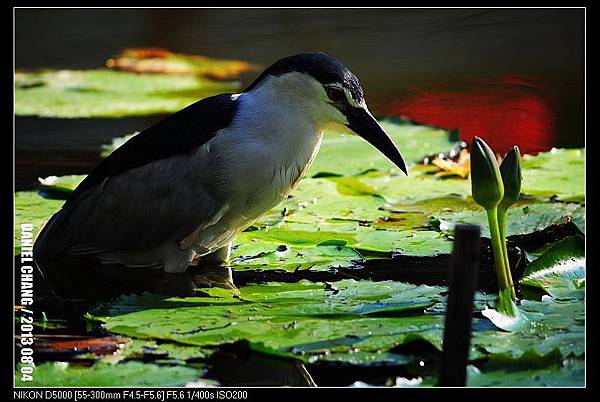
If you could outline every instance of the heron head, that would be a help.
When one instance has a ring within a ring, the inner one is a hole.
[[[399,151],[385,131],[369,111],[364,96],[363,90],[358,79],[345,65],[335,58],[324,53],[310,53],[290,56],[279,60],[265,70],[244,92],[249,92],[259,88],[267,88],[276,100],[272,103],[284,102],[304,111],[320,125],[340,124],[346,127],[373,145],[407,175],[406,165]]]

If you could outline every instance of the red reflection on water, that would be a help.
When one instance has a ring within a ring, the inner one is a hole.
[[[455,128],[459,130],[461,138],[470,143],[474,136],[482,137],[497,153],[505,153],[512,145],[518,145],[523,153],[535,153],[548,150],[552,147],[554,122],[550,98],[544,95],[542,89],[543,85],[537,81],[519,76],[508,76],[491,80],[478,80],[463,90],[457,91],[439,90],[417,91],[407,99],[383,107],[383,113],[388,114],[405,116],[416,122],[451,129]]]

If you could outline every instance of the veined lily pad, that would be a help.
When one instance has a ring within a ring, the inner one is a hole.
[[[122,297],[117,303],[101,308],[96,312],[109,331],[147,339],[167,339],[191,345],[213,345],[246,339],[252,342],[262,342],[267,347],[281,351],[295,353],[301,358],[330,351],[341,353],[360,345],[361,350],[376,350],[380,345],[378,338],[385,338],[387,344],[391,346],[413,333],[434,331],[437,337],[441,336],[442,317],[429,315],[410,315],[422,311],[441,299],[440,292],[441,288],[411,285],[394,282],[377,282],[344,280],[329,288],[319,283],[302,282],[291,284],[274,283],[244,287],[240,297],[235,298],[220,289],[208,289],[209,293],[220,297],[206,298],[166,299],[153,296]]]
[[[553,149],[549,152],[541,153],[535,156],[524,155],[522,159],[522,172],[523,176],[522,193],[545,198],[555,197],[559,200],[571,202],[585,202],[585,187],[584,176],[586,149]]]
[[[554,224],[559,224],[571,221],[582,224],[586,209],[578,204],[550,203],[536,203],[509,208],[506,217],[506,230],[507,236],[520,235],[532,233],[543,229]],[[481,236],[490,238],[486,212],[482,210],[476,211],[469,211],[465,210],[460,212],[435,214],[435,218],[439,221],[439,227],[441,231],[450,233],[453,229],[455,224],[460,223],[469,223],[476,224],[481,226]]]
[[[137,74],[100,69],[83,71],[69,70],[30,72],[17,72],[15,76],[15,115],[20,116],[29,116],[73,118],[137,116],[175,112],[200,99],[220,93],[236,91],[240,85],[236,82],[218,82],[194,76],[182,76],[147,74]]]
[[[293,354],[298,358],[309,362],[328,360],[360,365],[381,364],[407,364],[414,360],[406,346],[407,354],[397,353],[398,347],[419,340],[430,343],[438,355],[442,349],[443,315],[435,312],[444,310],[444,288],[412,285],[389,281],[381,282],[343,280],[327,286],[303,281],[294,284],[272,283],[242,287],[240,295],[233,297],[229,291],[221,289],[207,289],[212,298],[164,298],[154,295],[124,296],[113,303],[100,306],[93,312],[109,331],[143,339],[161,339],[192,345],[216,345],[245,339],[252,343],[260,343],[262,352],[276,354]],[[480,318],[474,318],[471,357],[477,360],[495,354],[502,354],[507,359],[527,359],[531,354],[544,355],[558,352],[565,358],[582,358],[584,351],[584,314],[582,301],[561,302],[551,301],[538,302],[525,300],[521,307],[532,323],[525,332],[500,332]]]
[[[340,175],[356,175],[371,170],[391,171],[404,177],[403,173],[388,160],[373,146],[357,135],[347,134],[337,134],[331,131],[326,133],[318,155],[307,174],[308,177],[325,173]],[[451,138],[447,131],[426,126],[421,126],[395,119],[384,119],[379,122],[399,149],[408,165],[413,164],[429,154],[449,150],[458,139]]]
[[[242,232],[235,241],[241,243],[248,241],[254,241],[282,245],[290,245],[298,247],[313,247],[322,244],[334,244],[345,245],[359,251],[391,254],[396,253],[405,255],[424,256],[451,253],[452,242],[436,231],[424,231],[406,230],[402,231],[380,230],[363,227],[358,224],[332,224],[322,227],[323,231],[305,224],[295,224],[289,223],[272,228]]]
[[[319,246],[308,248],[297,248],[289,246],[250,241],[242,244],[233,251],[231,258],[232,260],[230,265],[237,270],[242,269],[284,269],[290,271],[295,271],[299,269],[324,270],[334,267],[348,267],[353,265],[353,261],[362,260],[361,255],[352,248],[333,245],[331,246]]]
[[[546,354],[558,348],[564,357],[570,356],[581,357],[585,351],[584,339],[585,333],[585,315],[584,306],[581,300],[551,300],[537,301],[523,300],[519,308],[528,321],[521,329],[512,332],[496,331],[477,331],[473,333],[472,343],[479,349],[491,354],[505,353],[517,358],[527,350],[533,350],[540,354]]]
[[[555,297],[565,298],[569,297],[576,298],[583,298],[585,285],[585,247],[584,238],[577,236],[573,236],[564,239],[554,244],[538,258],[530,264],[529,264],[522,277],[520,283],[525,285],[542,288]]]

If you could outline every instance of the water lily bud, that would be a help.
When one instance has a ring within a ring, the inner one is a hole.
[[[519,199],[520,194],[522,179],[520,160],[520,152],[518,147],[515,146],[508,151],[500,166],[500,170],[504,187],[504,196],[500,204],[500,208],[506,209],[516,201]]]
[[[471,164],[471,171],[472,195],[476,202],[487,210],[497,207],[504,195],[504,188],[502,178],[495,155],[488,145],[480,137],[475,137],[472,145],[470,162]]]

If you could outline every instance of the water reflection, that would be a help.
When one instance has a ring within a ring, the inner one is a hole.
[[[548,150],[554,145],[555,116],[558,112],[551,96],[542,81],[527,77],[507,76],[484,80],[472,80],[460,90],[453,90],[440,86],[414,90],[409,96],[404,99],[393,102],[382,108],[384,114],[401,115],[420,123],[450,129],[458,129],[462,139],[470,143],[474,136],[479,136],[485,139],[496,152],[504,154],[511,146],[518,144],[524,153],[535,153]]]
[[[281,57],[300,52],[325,51],[339,58],[359,76],[371,108],[375,114],[404,115],[413,120],[449,129],[458,127],[465,140],[480,135],[500,153],[517,143],[524,152],[539,152],[553,147],[583,147],[584,141],[584,10],[580,9],[91,9],[17,9],[15,13],[15,63],[17,68],[99,68],[110,57],[129,47],[163,47],[176,52],[247,60],[265,67]],[[35,176],[68,172],[55,160],[52,164],[46,158],[60,147],[43,145],[58,131],[52,129],[53,123],[43,119],[36,123],[21,124],[19,117],[16,130],[17,176],[20,169],[30,169],[26,177],[17,177],[18,188],[35,185]],[[88,120],[78,128],[65,126],[62,133],[71,132],[73,140],[61,144],[59,152],[80,150],[83,142],[92,140],[97,148],[109,137],[121,136],[145,126],[126,119],[119,132],[106,130],[102,139],[93,133],[106,126],[103,120]],[[256,74],[243,76],[242,85],[251,82]],[[20,160],[22,151],[27,151],[27,167]],[[73,168],[73,173],[87,171],[88,165]],[[36,157],[46,166],[34,166]]]
[[[43,277],[38,277],[39,283],[43,284],[42,288],[48,288],[43,294],[49,297],[70,300],[84,300],[92,303],[99,300],[108,300],[124,294],[139,294],[147,292],[163,295],[168,297],[175,296],[181,297],[200,296],[207,296],[204,292],[196,289],[216,287],[235,290],[237,289],[233,282],[232,271],[230,267],[207,263],[189,267],[187,271],[180,273],[167,273],[160,269],[131,268],[116,264],[96,264],[93,259],[76,257],[64,257],[59,261],[45,263]]]

